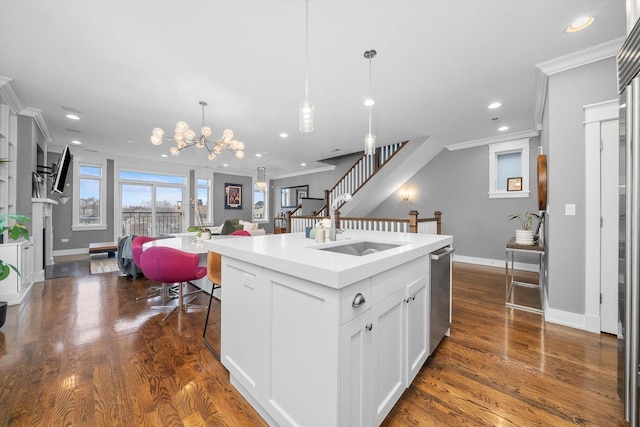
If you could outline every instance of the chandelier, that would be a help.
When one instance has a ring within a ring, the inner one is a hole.
[[[157,127],[153,129],[150,139],[154,145],[160,145],[164,141],[175,141],[175,146],[170,147],[170,155],[178,156],[183,149],[191,147],[206,148],[208,152],[208,159],[212,161],[225,150],[230,150],[235,152],[235,157],[239,159],[244,159],[244,143],[233,139],[233,131],[229,129],[224,129],[221,140],[215,141],[208,139],[212,132],[210,127],[204,125],[204,109],[208,104],[201,100],[199,103],[202,109],[202,126],[200,132],[200,136],[196,136],[195,130],[190,129],[188,124],[184,121],[179,121],[176,125],[175,132],[173,137],[165,137],[165,133],[163,129]],[[213,145],[210,148],[209,144]]]
[[[372,132],[372,118],[371,111],[374,104],[375,106],[375,102],[373,98],[371,86],[371,66],[372,60],[376,55],[378,53],[374,50],[369,50],[364,52],[364,57],[369,60],[369,94],[367,99],[365,100],[364,105],[369,108],[369,112],[368,133],[365,137],[364,142],[364,155],[373,155],[375,152],[376,140],[376,136]]]
[[[300,104],[299,111],[299,130],[306,133],[314,131],[314,105],[308,101],[308,65],[308,0],[306,2],[306,22],[305,26],[306,30],[305,47],[305,101]]]
[[[267,183],[266,182],[266,167],[262,166],[261,166],[257,168],[257,174],[256,187],[258,191],[263,192],[265,191]]]

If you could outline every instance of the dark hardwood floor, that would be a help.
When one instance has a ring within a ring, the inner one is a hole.
[[[9,307],[6,324],[0,329],[0,425],[23,426],[255,426],[266,425],[229,383],[228,372],[201,342],[205,311],[173,315],[163,324],[163,313],[149,309],[158,299],[135,301],[135,297],[144,295],[152,282],[142,279],[133,280],[114,273],[59,278],[36,283],[23,304]],[[574,425],[605,426],[624,425],[623,406],[616,393],[617,338],[594,334],[543,322],[541,315],[504,307],[504,269],[454,264],[453,321],[451,332],[386,419],[385,426],[553,426]],[[208,294],[199,294],[198,303],[208,304]],[[215,327],[206,336],[216,342]],[[214,313],[211,324],[220,320]]]

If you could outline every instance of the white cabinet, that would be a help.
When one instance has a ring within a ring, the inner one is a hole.
[[[424,256],[340,289],[335,289],[313,282],[224,256],[222,268],[222,362],[229,371],[232,383],[271,425],[332,426],[361,426],[380,425],[422,366],[427,357],[429,259]]]
[[[369,298],[373,304],[369,309],[342,326],[341,333],[342,368],[341,385],[341,425],[352,426],[380,425],[427,359],[427,339],[428,335],[427,310],[428,261],[423,258],[373,277],[371,295],[362,294],[365,299]],[[343,290],[348,293],[350,288]]]
[[[7,301],[10,305],[20,303],[33,283],[34,261],[34,244],[33,237],[30,241],[10,242],[0,245],[0,258],[5,262],[13,265],[20,271],[19,275],[12,271],[6,279],[0,282],[0,300]]]

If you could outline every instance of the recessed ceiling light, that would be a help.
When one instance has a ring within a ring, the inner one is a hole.
[[[283,133],[280,133],[280,137],[283,138],[287,138],[288,136],[289,135],[285,132],[281,132]]]
[[[494,102],[488,105],[489,110],[490,109],[494,109],[499,108],[502,104],[499,102]]]
[[[306,163],[301,163],[300,165],[304,167],[305,165],[306,167]]]
[[[80,120],[80,117],[78,115],[74,114],[68,114],[65,116],[69,119],[74,120]]]
[[[77,145],[82,145],[82,142],[77,140],[72,140],[71,143]]]
[[[364,106],[369,107],[375,105],[375,100],[371,98],[366,98],[364,102]]]
[[[256,152],[255,157],[262,157],[262,154],[261,153],[257,153]]]
[[[226,164],[223,164],[223,167],[228,167],[228,164],[224,163]]]
[[[128,140],[127,142],[129,143],[133,143],[132,144],[136,142],[132,140]]]
[[[594,21],[596,17],[588,16],[583,16],[574,20],[565,30],[566,32],[571,33],[580,31],[590,26]]]
[[[509,129],[509,127],[507,126],[502,126],[498,128],[498,131],[503,132]]]
[[[166,158],[169,156],[166,154],[161,154],[161,157]]]

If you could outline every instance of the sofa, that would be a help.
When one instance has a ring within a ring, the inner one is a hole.
[[[241,220],[233,219],[231,220],[226,220],[221,226],[212,228],[213,234],[228,235],[236,231],[243,230],[249,232],[253,236],[261,235],[265,235],[266,233],[264,229],[259,229],[259,224]]]

